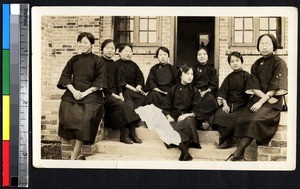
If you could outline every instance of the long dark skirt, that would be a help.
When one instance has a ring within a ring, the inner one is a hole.
[[[149,92],[146,98],[146,104],[154,104],[156,107],[161,108],[162,108],[162,105],[165,99],[166,99],[166,95],[163,94],[159,92],[153,90]]]
[[[119,129],[126,126],[130,123],[136,122],[140,121],[140,118],[128,104],[124,102],[109,95],[108,94],[105,98],[105,103],[104,107],[105,109],[104,122],[104,126],[108,128],[117,129]]]
[[[194,118],[190,117],[187,118],[180,122],[172,122],[171,125],[172,126],[174,130],[178,132],[181,138],[181,142],[190,142],[190,147],[201,148],[200,142],[198,137],[196,125],[196,121]]]
[[[102,118],[103,114],[103,107],[101,103],[86,103],[82,104],[74,103],[62,100],[60,105],[59,112],[59,122],[58,135],[66,140],[70,140],[75,139],[82,141],[88,144],[93,144],[98,130],[99,124]]]
[[[245,108],[241,114],[238,118],[235,123],[235,131],[234,136],[239,137],[249,137],[257,140],[259,144],[265,144],[269,142],[275,134],[277,131],[280,119],[280,112],[279,110],[268,107],[262,106],[257,112],[253,113],[249,108]]]
[[[220,126],[225,127],[233,127],[235,123],[236,120],[242,112],[243,109],[239,109],[233,112],[228,113],[228,114],[223,111],[222,108],[219,108],[216,112],[215,114],[214,121],[213,123]]]
[[[218,106],[218,104],[216,98],[213,94],[214,93],[209,92],[207,93],[202,97],[200,102],[198,103],[201,103],[201,107],[202,111],[206,114],[212,113],[217,110]]]
[[[228,114],[223,111],[222,108],[220,108],[216,111],[213,124],[214,127],[218,127],[217,129],[219,130],[220,136],[223,141],[227,139],[229,139],[233,136],[235,127],[235,122],[242,112],[243,109],[242,108]]]
[[[144,106],[145,104],[146,97],[145,96],[135,92],[129,89],[125,89],[123,95],[126,103],[130,105],[133,109],[135,109],[141,106]]]

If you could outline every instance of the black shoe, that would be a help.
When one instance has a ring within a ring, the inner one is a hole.
[[[183,158],[182,161],[191,161],[193,159],[191,155],[190,154],[186,154]]]
[[[136,136],[129,136],[130,139],[135,143],[142,143],[142,140],[140,139]]]
[[[232,154],[230,154],[230,156],[224,161],[247,161],[244,157],[243,155],[242,155],[238,157],[236,157]]]
[[[81,156],[78,157],[74,160],[86,160],[85,156],[81,155]]]
[[[184,155],[182,152],[178,160],[181,161],[183,161]]]
[[[134,143],[131,139],[127,137],[128,138],[120,138],[120,142],[122,142],[126,144],[133,144]]]
[[[231,144],[229,140],[225,140],[225,141],[221,143],[221,144],[216,147],[219,149],[226,149],[232,146],[231,145]]]

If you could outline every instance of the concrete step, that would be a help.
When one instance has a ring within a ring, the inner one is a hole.
[[[142,160],[149,159],[167,159],[171,158],[172,159],[177,160],[180,155],[180,150],[177,148],[173,148],[167,149],[162,141],[156,140],[146,140],[141,144],[126,144],[122,143],[117,140],[104,140],[95,144],[96,146],[96,154],[89,158],[96,158],[102,155],[98,154],[112,154],[119,155],[116,157],[128,157],[133,156]],[[235,147],[230,148],[226,149],[218,149],[212,144],[204,143],[206,144],[201,144],[202,149],[190,148],[189,152],[195,159],[216,160],[225,160],[235,149]]]
[[[150,130],[148,129],[144,126],[140,126],[136,128],[136,132],[139,137],[143,140],[160,140],[159,136],[158,135],[154,130]],[[219,137],[219,133],[216,131],[198,131],[198,133],[199,139],[201,143],[208,143],[213,144],[215,140],[215,138]],[[118,139],[120,135],[120,131],[118,130],[106,129],[106,139]],[[281,112],[280,127],[280,129],[286,129],[287,123],[287,112]]]
[[[154,140],[161,141],[158,134],[153,130],[149,130],[148,128],[142,127],[141,126],[136,128],[136,132],[138,137],[143,140]],[[197,131],[198,133],[199,139],[201,144],[207,144],[205,143],[214,144],[215,138],[219,137],[219,135],[218,131]],[[118,130],[106,129],[107,131],[107,135],[105,138],[109,140],[118,140],[120,136],[120,131]]]

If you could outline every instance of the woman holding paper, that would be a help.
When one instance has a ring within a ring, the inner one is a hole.
[[[179,159],[179,161],[191,161],[193,158],[188,152],[189,147],[201,148],[197,132],[196,124],[197,120],[203,119],[204,115],[200,110],[200,99],[201,97],[198,89],[191,84],[193,80],[193,69],[186,65],[182,65],[179,70],[180,82],[171,88],[168,93],[166,100],[163,105],[163,112],[170,123],[174,130],[178,132],[181,138],[181,141],[178,146],[181,152]]]

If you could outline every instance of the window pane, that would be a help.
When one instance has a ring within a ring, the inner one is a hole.
[[[269,28],[271,30],[276,30],[277,28],[277,24],[276,23],[277,19],[275,18],[270,18],[269,21],[269,25],[270,23]]]
[[[244,34],[244,43],[252,43],[253,33],[252,31],[245,31]]]
[[[157,24],[156,20],[157,19],[149,19],[149,30],[156,30],[156,22]]]
[[[139,41],[140,43],[144,43],[148,42],[147,37],[147,32],[139,32]]]
[[[253,28],[253,19],[251,18],[245,18],[244,21],[244,29],[247,30],[252,30]]]
[[[235,43],[242,43],[243,41],[243,32],[241,31],[235,31],[234,40]]]
[[[235,28],[234,26],[235,30],[242,30],[243,28],[243,19],[241,18],[235,18]]]
[[[149,43],[156,43],[156,32],[149,32]]]
[[[269,33],[273,35],[276,39],[277,38],[276,31],[269,31]]]
[[[260,18],[260,29],[263,30],[268,30],[268,18]]]
[[[123,20],[119,20],[119,23],[117,23],[118,25],[118,31],[125,31],[125,21]]]
[[[140,19],[140,30],[147,30],[148,28],[148,20],[146,19]]]
[[[262,31],[261,29],[260,34],[260,35],[270,33],[267,31]]]

